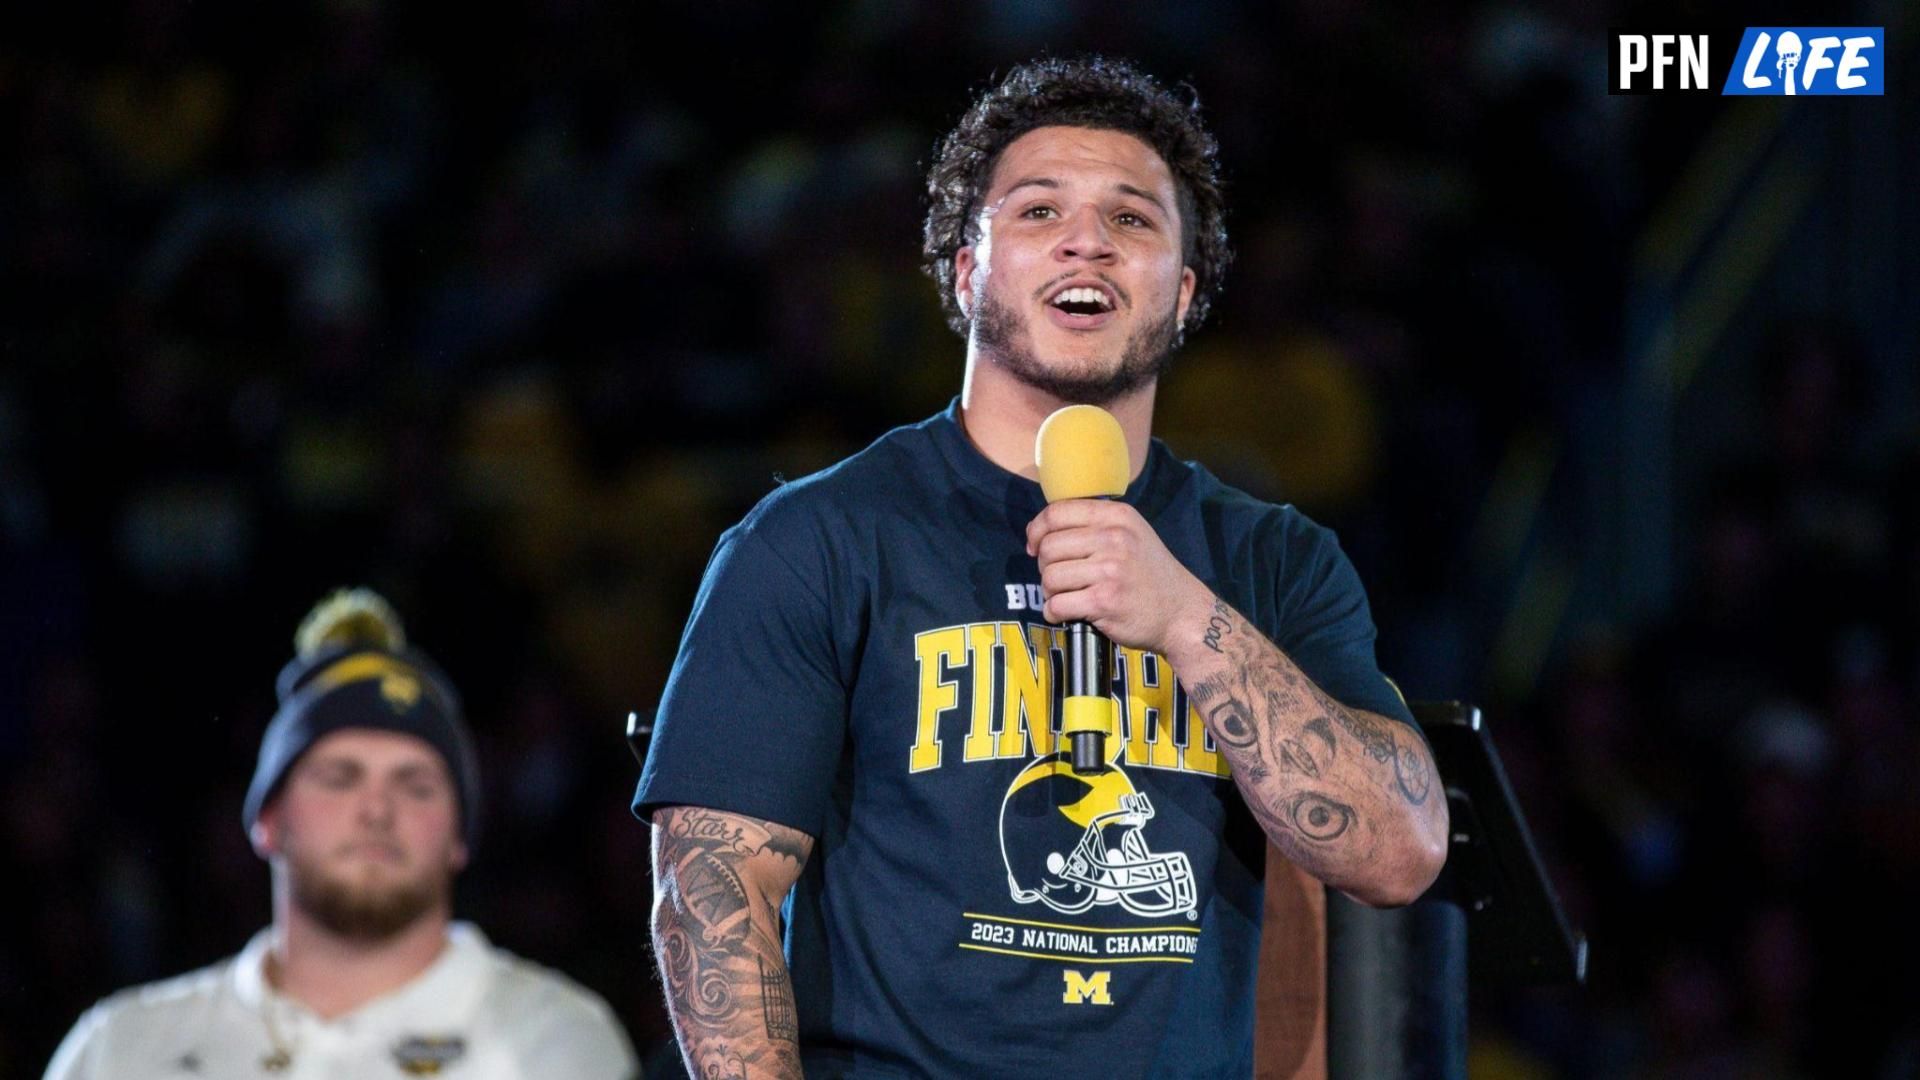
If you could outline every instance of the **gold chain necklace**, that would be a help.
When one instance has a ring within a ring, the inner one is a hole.
[[[273,1017],[274,1004],[270,996],[263,996],[261,1013],[268,1039],[273,1048],[271,1053],[264,1055],[259,1062],[263,1070],[274,1073],[284,1072],[292,1066],[293,1052],[297,1047],[297,1040],[289,1041],[282,1038]]]

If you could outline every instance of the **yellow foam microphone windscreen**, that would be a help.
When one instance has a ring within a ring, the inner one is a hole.
[[[1114,497],[1125,494],[1131,471],[1126,438],[1117,420],[1103,408],[1083,404],[1064,407],[1051,414],[1042,424],[1037,435],[1035,455],[1041,485],[1049,502],[1078,498]]]

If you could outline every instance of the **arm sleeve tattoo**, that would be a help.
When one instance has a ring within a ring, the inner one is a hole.
[[[1417,878],[1422,837],[1445,836],[1446,800],[1433,797],[1433,767],[1425,744],[1392,721],[1363,710],[1351,709],[1328,697],[1285,654],[1225,602],[1216,598],[1206,623],[1180,662],[1181,679],[1233,770],[1245,801],[1276,847],[1292,861],[1329,884],[1365,895],[1370,882],[1399,873]]]
[[[744,1080],[761,1077],[799,1077],[798,1030],[791,981],[780,944],[779,906],[812,849],[812,838],[796,830],[749,817],[697,807],[679,806],[662,808],[654,817],[654,948],[674,1028],[691,1075],[702,1080]]]

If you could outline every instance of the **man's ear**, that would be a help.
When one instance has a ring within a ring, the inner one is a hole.
[[[973,315],[973,272],[975,268],[975,253],[973,245],[966,245],[957,250],[954,256],[954,294],[962,316],[970,320]]]
[[[451,845],[449,857],[449,870],[456,873],[464,870],[468,864],[469,858],[469,851],[464,841],[458,839]]]
[[[280,831],[277,816],[271,807],[264,807],[249,830],[249,838],[254,852],[263,860],[281,854]]]
[[[1194,294],[1197,282],[1197,274],[1189,267],[1183,267],[1177,307],[1177,324],[1184,330],[1186,317]]]

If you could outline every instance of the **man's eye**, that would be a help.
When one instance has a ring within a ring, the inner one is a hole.
[[[1043,205],[1038,205],[1027,208],[1021,215],[1027,218],[1036,218],[1050,217],[1054,216],[1053,208]]]
[[[1146,218],[1139,214],[1130,211],[1125,211],[1115,216],[1116,223],[1131,227],[1146,227],[1151,224]]]

